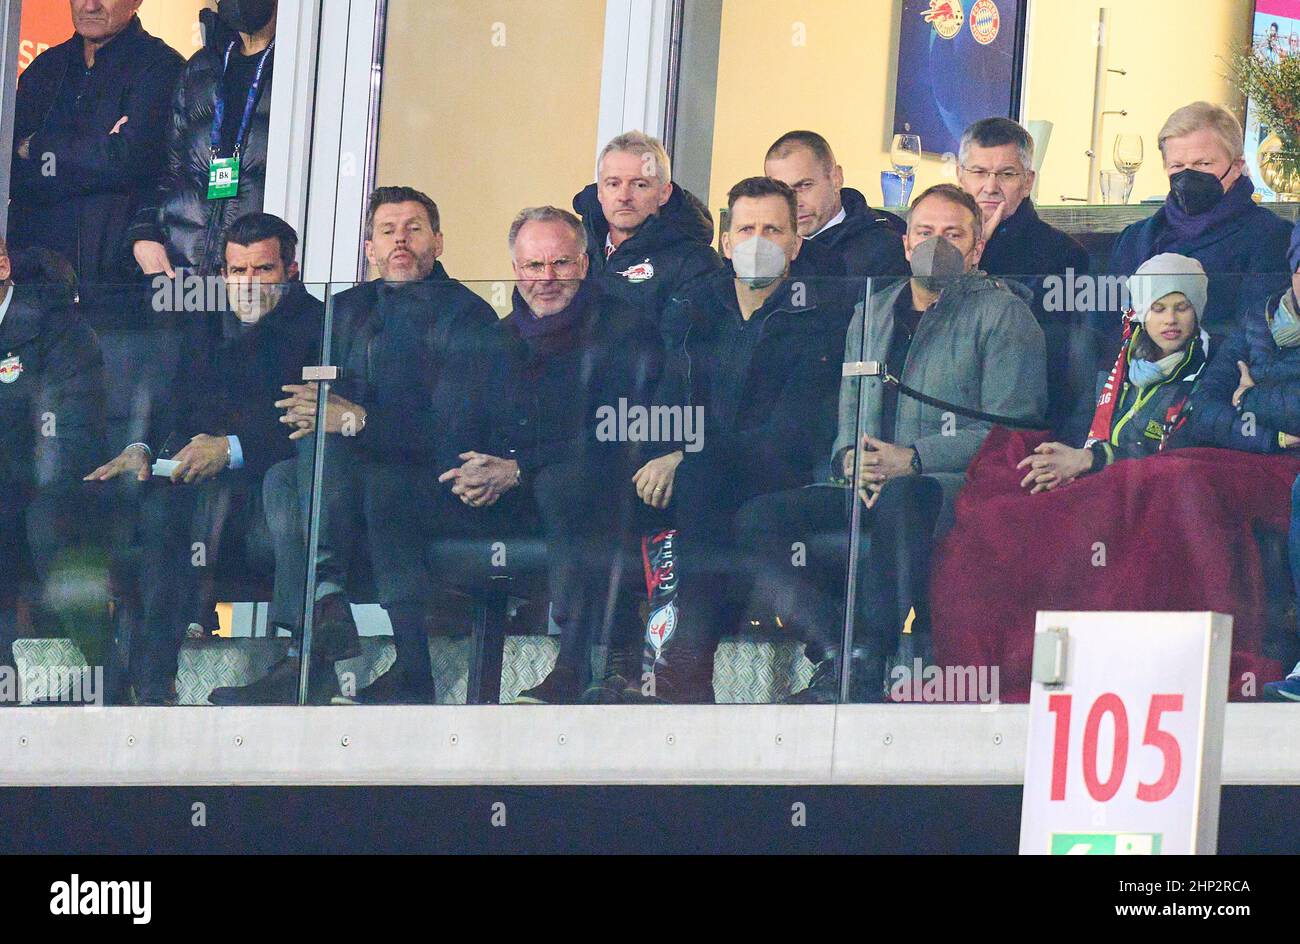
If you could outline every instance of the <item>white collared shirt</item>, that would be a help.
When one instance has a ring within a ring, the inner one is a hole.
[[[3,301],[0,301],[0,325],[2,325],[6,314],[10,306],[14,293],[12,286],[5,290],[5,296]]]
[[[829,221],[815,233],[805,238],[815,238],[835,226],[843,222],[846,218],[846,210],[842,207],[840,211]]]

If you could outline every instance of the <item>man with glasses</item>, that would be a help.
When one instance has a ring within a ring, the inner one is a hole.
[[[1074,425],[1090,420],[1096,370],[1096,342],[1083,323],[1084,313],[1050,310],[1046,302],[1049,275],[1064,278],[1068,269],[1078,278],[1088,275],[1089,255],[1076,240],[1040,219],[1029,196],[1034,186],[1033,140],[1024,128],[1008,118],[994,117],[974,122],[963,134],[959,148],[959,185],[978,202],[982,215],[984,248],[978,267],[985,272],[1017,282],[1032,293],[1031,308],[1046,337],[1049,369],[1049,404],[1047,419],[1054,430],[1084,435],[1086,428],[1074,429]]]
[[[647,314],[589,283],[586,232],[576,215],[545,205],[524,210],[513,220],[508,239],[517,284],[511,314],[500,324],[502,357],[490,383],[491,443],[465,453],[439,478],[463,504],[482,515],[502,505],[516,508],[511,517],[536,513],[547,544],[551,616],[561,629],[561,648],[555,667],[543,682],[519,695],[519,704],[557,704],[607,700],[626,685],[625,669],[612,665],[608,677],[589,685],[590,647],[595,629],[608,619],[612,565],[620,545],[649,526],[656,515],[639,507],[633,479],[646,460],[668,453],[678,446],[601,419],[616,414],[633,415],[647,406],[665,358],[658,331]]]

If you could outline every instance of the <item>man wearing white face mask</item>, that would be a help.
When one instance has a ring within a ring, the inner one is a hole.
[[[801,250],[795,195],[787,185],[772,178],[756,177],[741,181],[728,192],[729,224],[721,239],[729,270],[708,279],[669,309],[668,317],[682,339],[672,351],[671,388],[661,401],[688,405],[703,416],[702,448],[696,452],[675,452],[648,462],[634,477],[639,496],[648,506],[671,509],[680,537],[681,625],[659,651],[654,670],[656,698],[673,702],[711,701],[712,652],[721,621],[724,586],[736,561],[731,546],[735,511],[755,496],[812,483],[832,441],[843,335],[852,312],[836,299],[820,297],[813,283],[789,277],[790,266]]]
[[[880,701],[888,668],[909,612],[916,610],[911,639],[923,648],[928,640],[928,572],[935,527],[951,517],[953,499],[965,480],[965,471],[992,424],[905,396],[878,376],[845,376],[840,387],[838,436],[818,487],[764,496],[744,507],[737,516],[738,544],[759,562],[754,586],[759,610],[781,614],[784,624],[805,637],[807,657],[819,666],[807,688],[791,697],[795,702],[828,703],[838,700],[850,502],[845,494],[857,468],[856,496],[865,506],[861,521],[871,539],[858,542],[860,560],[850,692],[852,701]],[[974,269],[983,247],[981,210],[975,200],[957,186],[942,184],[924,191],[912,204],[905,246],[913,277],[881,291],[855,312],[844,350],[844,362],[876,361],[910,388],[955,406],[1032,423],[1041,421],[1047,404],[1043,334],[1026,303],[1001,283]],[[792,567],[791,542],[801,542],[809,549],[807,559]]]

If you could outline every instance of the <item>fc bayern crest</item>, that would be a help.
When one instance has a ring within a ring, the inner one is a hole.
[[[994,0],[976,0],[970,11],[970,29],[972,36],[979,44],[986,45],[991,44],[996,38],[1000,29],[1000,15]]]
[[[929,0],[929,8],[921,13],[925,22],[930,24],[942,39],[952,39],[960,30],[964,19],[962,0]]]

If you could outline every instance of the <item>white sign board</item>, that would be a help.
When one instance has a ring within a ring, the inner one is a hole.
[[[1209,613],[1089,612],[1038,612],[1020,838],[1021,854],[1214,854],[1217,838],[1223,725],[1231,646],[1232,617]]]

